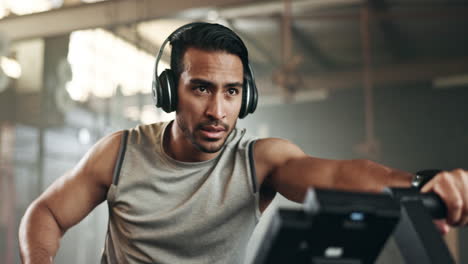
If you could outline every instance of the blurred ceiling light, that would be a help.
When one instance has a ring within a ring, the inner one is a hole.
[[[66,84],[65,88],[69,95],[72,100],[76,101],[83,102],[87,100],[89,96],[89,91],[86,90],[78,86],[74,83],[70,81]]]
[[[106,0],[81,0],[81,2],[88,3],[93,3],[97,2],[108,1]]]
[[[436,88],[450,88],[459,87],[463,86],[468,87],[468,74],[463,74],[461,75],[457,75],[437,78],[433,80],[433,86]]]
[[[19,15],[23,15],[40,12],[47,11],[53,8],[59,7],[63,4],[63,0],[4,0],[5,6],[9,9],[15,14]]]
[[[0,19],[8,15],[9,14],[9,10],[8,10],[4,1],[0,1]]]
[[[95,96],[101,98],[110,98],[115,92],[117,85],[121,87],[122,94],[125,96],[133,95],[137,93],[150,93],[154,67],[154,57],[138,49],[133,45],[125,41],[102,29],[78,31],[71,33],[68,59],[72,68],[73,76],[72,81],[73,85],[91,93]],[[161,62],[160,66],[163,70],[168,66],[166,62]]]
[[[140,122],[144,124],[149,124],[158,122],[160,118],[158,116],[156,109],[153,105],[146,105],[148,106],[144,106],[140,117]]]
[[[213,21],[213,22],[217,21],[220,17],[219,12],[216,10],[211,10],[207,12],[206,15],[207,20]]]
[[[78,139],[80,143],[80,144],[84,145],[88,145],[91,141],[91,135],[90,131],[86,128],[81,128],[78,132]]]
[[[16,60],[5,57],[0,57],[1,65],[1,67],[3,71],[7,76],[11,78],[18,79],[21,75],[22,71],[21,70],[21,65]]]
[[[147,40],[155,44],[155,45],[160,46],[172,32],[181,26],[189,22],[191,22],[185,18],[183,19],[177,18],[172,18],[168,19],[160,19],[144,22],[138,24],[137,29],[140,35],[144,36]],[[171,46],[167,44],[165,52],[170,51]],[[205,16],[206,12],[202,15]],[[199,18],[197,21],[201,20]]]

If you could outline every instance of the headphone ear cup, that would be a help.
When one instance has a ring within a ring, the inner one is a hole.
[[[158,107],[160,106],[160,102],[158,101],[160,97],[160,94],[158,90],[160,89],[160,87],[156,78],[154,78],[152,82],[152,95],[155,106]]]
[[[157,93],[157,107],[161,107],[165,112],[170,113],[176,109],[177,95],[177,90],[175,86],[174,75],[171,69],[166,69],[160,74],[158,78],[159,82],[159,89],[156,89]]]
[[[242,88],[243,89],[242,93],[242,97],[241,108],[239,114],[239,118],[244,118],[247,114],[248,106],[249,102],[247,102],[248,94],[250,89],[248,80],[246,79],[244,79],[244,84]]]
[[[248,79],[244,79],[245,84],[243,88],[242,99],[241,110],[239,116],[239,118],[243,118],[249,114],[249,113],[253,113],[256,109],[258,101],[258,92],[255,83]]]
[[[251,82],[251,89],[250,87],[251,93],[251,100],[248,111],[250,113],[254,113],[255,109],[256,111],[258,100],[258,91],[254,82]]]
[[[249,113],[253,113],[256,109],[258,101],[258,90],[257,90],[253,71],[250,65],[251,64],[248,64],[247,75],[244,79],[244,83],[242,101],[241,112],[240,110],[239,118],[243,118],[249,114]]]

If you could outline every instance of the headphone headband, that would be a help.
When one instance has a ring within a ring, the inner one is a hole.
[[[155,70],[154,71],[156,79],[157,79],[158,69],[158,65],[163,53],[164,49],[168,42],[170,42],[175,35],[178,34],[184,30],[187,30],[197,25],[207,24],[203,22],[191,22],[193,23],[186,24],[178,28],[167,37],[162,44],[159,50],[158,54],[156,58],[155,66]]]

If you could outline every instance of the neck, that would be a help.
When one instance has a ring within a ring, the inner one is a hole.
[[[186,162],[200,162],[209,160],[215,158],[219,153],[219,151],[215,153],[206,153],[201,151],[196,148],[190,140],[186,138],[174,119],[167,127],[164,132],[163,142],[164,152],[172,158],[179,161]]]

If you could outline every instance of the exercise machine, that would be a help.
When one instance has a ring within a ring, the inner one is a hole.
[[[440,198],[434,194],[423,194],[414,188],[393,188],[382,194],[358,193],[316,189],[309,189],[301,209],[280,209],[275,212],[253,261],[256,264],[275,264],[280,263],[309,264],[369,264],[374,263],[389,237],[393,235],[403,258],[406,263],[441,263],[448,264],[455,263],[439,232],[432,222],[434,218],[443,218],[446,213],[446,207]]]

